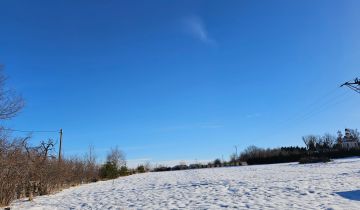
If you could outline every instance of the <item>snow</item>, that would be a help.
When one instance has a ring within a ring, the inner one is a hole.
[[[323,163],[303,165],[295,163],[206,169],[138,174],[113,180],[88,184],[64,190],[58,194],[36,197],[33,201],[17,200],[12,204],[11,209],[30,209],[34,210],[47,209],[181,209],[218,209],[222,208],[255,209],[350,209],[360,209],[360,158],[334,160],[329,163]]]

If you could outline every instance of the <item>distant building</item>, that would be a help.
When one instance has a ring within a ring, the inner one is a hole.
[[[358,140],[352,136],[351,131],[350,129],[346,128],[345,130],[345,134],[342,140],[341,145],[342,143],[342,148],[348,149],[355,148],[359,147],[360,146]]]

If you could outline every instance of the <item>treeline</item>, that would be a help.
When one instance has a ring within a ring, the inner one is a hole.
[[[246,161],[248,165],[261,164],[286,163],[287,162],[313,163],[316,162],[326,162],[332,159],[349,157],[356,156],[360,156],[360,147],[348,148],[343,148],[339,145],[335,145],[335,147],[319,150],[310,150],[303,147],[298,148],[294,150],[288,151],[286,147],[277,149],[264,149],[252,146],[247,149],[244,153],[242,153],[239,159],[242,161]]]
[[[226,161],[218,158],[211,162],[205,163],[207,164],[201,163],[191,164],[187,165],[184,163],[171,167],[165,166],[159,166],[155,167],[152,171],[156,172],[165,171],[171,171],[193,169],[225,167],[238,166],[258,164],[263,164],[280,163],[298,161],[307,151],[305,147],[285,147],[273,149],[264,149],[254,146],[250,146],[242,152],[240,156],[233,154],[230,156],[230,160]]]
[[[332,158],[341,158],[355,156],[360,156],[360,143],[359,133],[356,129],[354,130],[349,130],[348,139],[355,143],[353,147],[344,147],[342,143],[344,142],[345,137],[339,130],[337,136],[327,133],[321,136],[317,135],[311,135],[303,136],[302,139],[306,147],[284,147],[272,149],[265,149],[254,146],[250,146],[242,152],[237,160],[246,162],[250,165],[255,164],[269,164],[274,163],[297,162],[303,163],[312,162],[323,162],[328,161]]]
[[[268,148],[269,149],[265,149],[254,146],[250,146],[244,150],[240,155],[238,159],[238,161],[245,162],[249,165],[258,164],[266,164],[279,163],[292,162],[299,161],[303,156],[307,154],[307,151],[305,147],[284,147],[272,149]]]
[[[158,166],[151,170],[156,172],[163,171],[170,171],[205,168],[222,167],[246,165],[283,163],[292,162],[306,163],[323,162],[331,161],[330,159],[350,157],[353,156],[360,156],[360,133],[356,130],[349,130],[350,133],[348,138],[353,142],[357,143],[356,146],[349,148],[342,145],[345,137],[339,130],[336,136],[327,133],[321,136],[315,135],[309,135],[302,137],[305,147],[293,146],[289,147],[271,148],[266,149],[254,146],[250,146],[240,153],[240,155],[234,154],[230,155],[230,160],[225,161],[218,158],[213,161],[206,164],[200,163],[187,165],[184,163],[171,167],[165,166]]]
[[[187,165],[186,163],[182,163],[174,166],[172,167],[161,165],[155,167],[150,171],[155,172],[170,171],[174,171],[192,169],[209,168],[217,167],[221,167],[222,165],[221,160],[219,163],[217,159],[216,161],[207,163],[208,164],[199,163],[191,164]]]
[[[232,160],[228,161],[223,161],[219,159],[215,159],[214,161],[206,163],[195,163],[191,164],[181,163],[172,167],[162,165],[156,166],[150,171],[154,172],[169,171],[174,171],[192,169],[213,168],[220,167],[237,166],[242,165],[246,165],[246,163],[245,162],[233,161]]]

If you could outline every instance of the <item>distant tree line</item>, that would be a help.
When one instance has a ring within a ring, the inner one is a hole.
[[[331,160],[329,159],[341,158],[355,156],[360,156],[360,147],[346,148],[342,147],[343,137],[342,133],[339,130],[337,136],[327,133],[322,136],[312,135],[303,136],[302,139],[306,147],[295,146],[275,148],[268,148],[266,149],[254,146],[250,146],[240,153],[240,155],[234,154],[230,155],[230,160],[224,161],[218,158],[213,161],[206,164],[200,163],[187,165],[184,163],[170,167],[162,165],[153,168],[153,172],[167,171],[171,171],[193,169],[236,166],[244,165],[267,164],[295,162],[303,163],[326,162]],[[350,130],[351,140],[360,144],[359,132],[356,130]]]
[[[241,153],[238,159],[239,161],[243,161],[250,165],[255,164],[268,164],[275,163],[296,162],[305,163],[322,162],[326,162],[333,158],[341,158],[355,156],[360,156],[360,147],[357,146],[350,148],[343,147],[342,143],[343,141],[342,133],[338,130],[338,135],[337,137],[328,133],[321,136],[315,135],[311,135],[303,136],[302,139],[306,147],[284,147],[272,149],[265,149],[254,146],[250,146]],[[360,142],[359,133],[356,129],[354,130],[350,130],[350,135],[353,141],[358,143],[358,146]]]

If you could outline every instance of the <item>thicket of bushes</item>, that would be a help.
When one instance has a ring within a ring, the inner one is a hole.
[[[54,142],[50,140],[42,142],[37,146],[29,146],[27,138],[21,139],[9,140],[8,136],[2,135],[0,139],[0,206],[9,205],[14,198],[29,197],[31,200],[33,196],[49,194],[67,187],[98,180],[98,166],[92,161],[92,157],[84,158],[70,158],[59,161],[54,155]]]
[[[108,153],[105,164],[99,165],[96,161],[94,150],[91,146],[89,152],[83,157],[74,157],[64,158],[60,161],[55,155],[55,145],[52,140],[44,141],[37,146],[30,146],[28,142],[29,138],[19,139],[12,139],[0,131],[0,160],[0,206],[7,206],[15,199],[25,197],[33,198],[33,196],[49,194],[69,187],[85,183],[94,182],[101,180],[107,180],[129,175],[136,173],[143,173],[149,171],[149,165],[141,165],[134,169],[127,169],[124,154],[117,148],[113,149]]]
[[[318,156],[320,157],[314,156],[305,156],[307,157],[302,157],[299,161],[300,164],[317,163],[321,163],[321,162],[323,163],[330,162],[330,158],[325,156]]]

